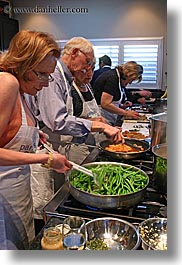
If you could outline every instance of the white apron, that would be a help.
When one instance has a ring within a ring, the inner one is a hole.
[[[0,249],[2,245],[6,249],[11,249],[12,245],[18,249],[28,249],[29,243],[33,240],[34,236],[33,209],[32,202],[32,198],[30,186],[30,165],[19,165],[17,166],[0,166],[0,196],[1,198],[0,202],[1,210],[3,209],[3,215],[5,231],[4,235],[0,230],[0,239],[4,236],[3,240],[0,240]],[[19,130],[15,136],[8,144],[4,146],[5,149],[9,149],[27,153],[31,153],[35,152],[38,144],[39,135],[38,132],[38,128],[27,125],[26,115],[24,109],[23,105],[21,100],[22,118],[22,124]],[[11,244],[7,243],[5,242],[11,242]]]
[[[117,120],[118,114],[116,114],[109,112],[108,111],[104,109],[100,106],[100,111],[102,116],[106,119],[108,123],[114,126],[115,126]],[[117,74],[119,78],[119,88],[121,95],[120,99],[117,101],[112,101],[112,105],[113,104],[117,107],[119,108],[123,98],[124,92],[121,86],[120,81],[120,75],[118,69],[116,69]]]
[[[41,164],[32,164],[31,166],[30,164],[31,172],[31,187],[33,202],[33,215],[34,219],[42,219],[43,221],[44,214],[43,209],[47,203],[51,200],[54,194],[54,179],[55,173],[52,169],[48,169],[41,166]],[[38,153],[48,153],[46,149],[39,150],[39,149],[35,152]]]
[[[65,155],[69,160],[74,162],[80,165],[89,154],[90,152],[90,148],[86,146],[86,144],[90,145],[94,145],[98,144],[100,134],[98,133],[89,133],[87,137],[85,142],[81,144],[73,144],[75,143],[65,145],[64,147],[62,146],[59,147],[59,152]],[[100,116],[101,116],[99,108],[96,101],[94,97],[94,95],[92,101],[85,101],[82,94],[75,83],[73,81],[73,85],[77,92],[78,92],[79,96],[82,101],[83,105],[83,109],[81,114],[78,118],[94,118]],[[69,142],[75,141],[75,137],[73,137],[69,135],[70,136],[65,136],[64,139]],[[93,94],[88,85],[87,87],[88,89],[93,96]]]

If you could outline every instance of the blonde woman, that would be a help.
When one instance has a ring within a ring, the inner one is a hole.
[[[143,71],[143,67],[134,61],[131,61],[124,64],[118,66],[114,69],[112,69],[100,75],[95,82],[93,86],[94,94],[97,101],[98,105],[100,105],[101,110],[101,114],[111,125],[115,125],[117,120],[118,115],[130,117],[137,119],[139,115],[137,112],[130,110],[125,110],[125,108],[132,105],[132,102],[127,101],[127,99],[124,88],[129,84],[130,84],[134,81],[141,82],[142,78]]]
[[[34,238],[33,211],[32,210],[32,197],[30,187],[30,164],[40,163],[49,168],[52,168],[58,172],[66,172],[72,167],[65,157],[60,154],[35,154],[36,149],[39,139],[39,133],[36,119],[26,103],[24,96],[25,93],[35,96],[38,91],[47,86],[53,80],[51,74],[55,68],[57,60],[60,56],[60,50],[57,44],[52,37],[43,32],[29,31],[24,30],[17,33],[11,41],[8,51],[0,55],[0,151],[0,207],[1,217],[3,221],[0,225],[0,249],[27,249],[30,241]]]

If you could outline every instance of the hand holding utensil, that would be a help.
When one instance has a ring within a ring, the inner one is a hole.
[[[100,184],[97,179],[97,175],[90,170],[75,163],[71,161],[69,161],[71,165],[72,163],[73,168],[81,172],[85,173],[85,174],[90,176],[92,177],[94,181],[97,186],[100,186]]]
[[[94,181],[97,186],[100,186],[100,184],[97,179],[97,175],[90,170],[88,170],[88,169],[77,164],[71,161],[68,162],[73,166],[73,168],[86,174],[92,177]],[[44,148],[51,153],[56,153],[56,151],[52,149],[49,145],[45,143],[40,139],[40,141]]]

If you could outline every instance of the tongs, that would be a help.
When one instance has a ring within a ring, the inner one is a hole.
[[[97,186],[100,186],[100,184],[97,180],[96,177],[97,179],[97,175],[90,170],[75,163],[71,161],[68,162],[73,166],[74,170],[75,169],[86,174],[87,175],[91,176],[92,177],[94,181]],[[44,142],[41,138],[40,141],[41,145],[42,144],[45,149],[51,153],[56,153],[56,151],[47,144],[45,143]]]
[[[129,146],[139,151],[141,151],[141,147],[134,145],[131,143],[129,143],[125,141],[124,144]]]

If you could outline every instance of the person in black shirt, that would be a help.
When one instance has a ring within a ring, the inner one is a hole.
[[[142,66],[138,64],[134,61],[131,61],[124,64],[118,66],[114,69],[112,69],[106,72],[101,74],[94,83],[93,88],[94,94],[98,105],[100,106],[101,114],[108,122],[109,124],[116,125],[117,117],[119,115],[121,115],[134,118],[134,119],[138,119],[139,113],[135,111],[131,110],[126,110],[127,107],[132,106],[132,102],[127,101],[127,97],[124,89],[127,85],[132,83],[134,81],[140,82],[142,80],[143,68]]]

